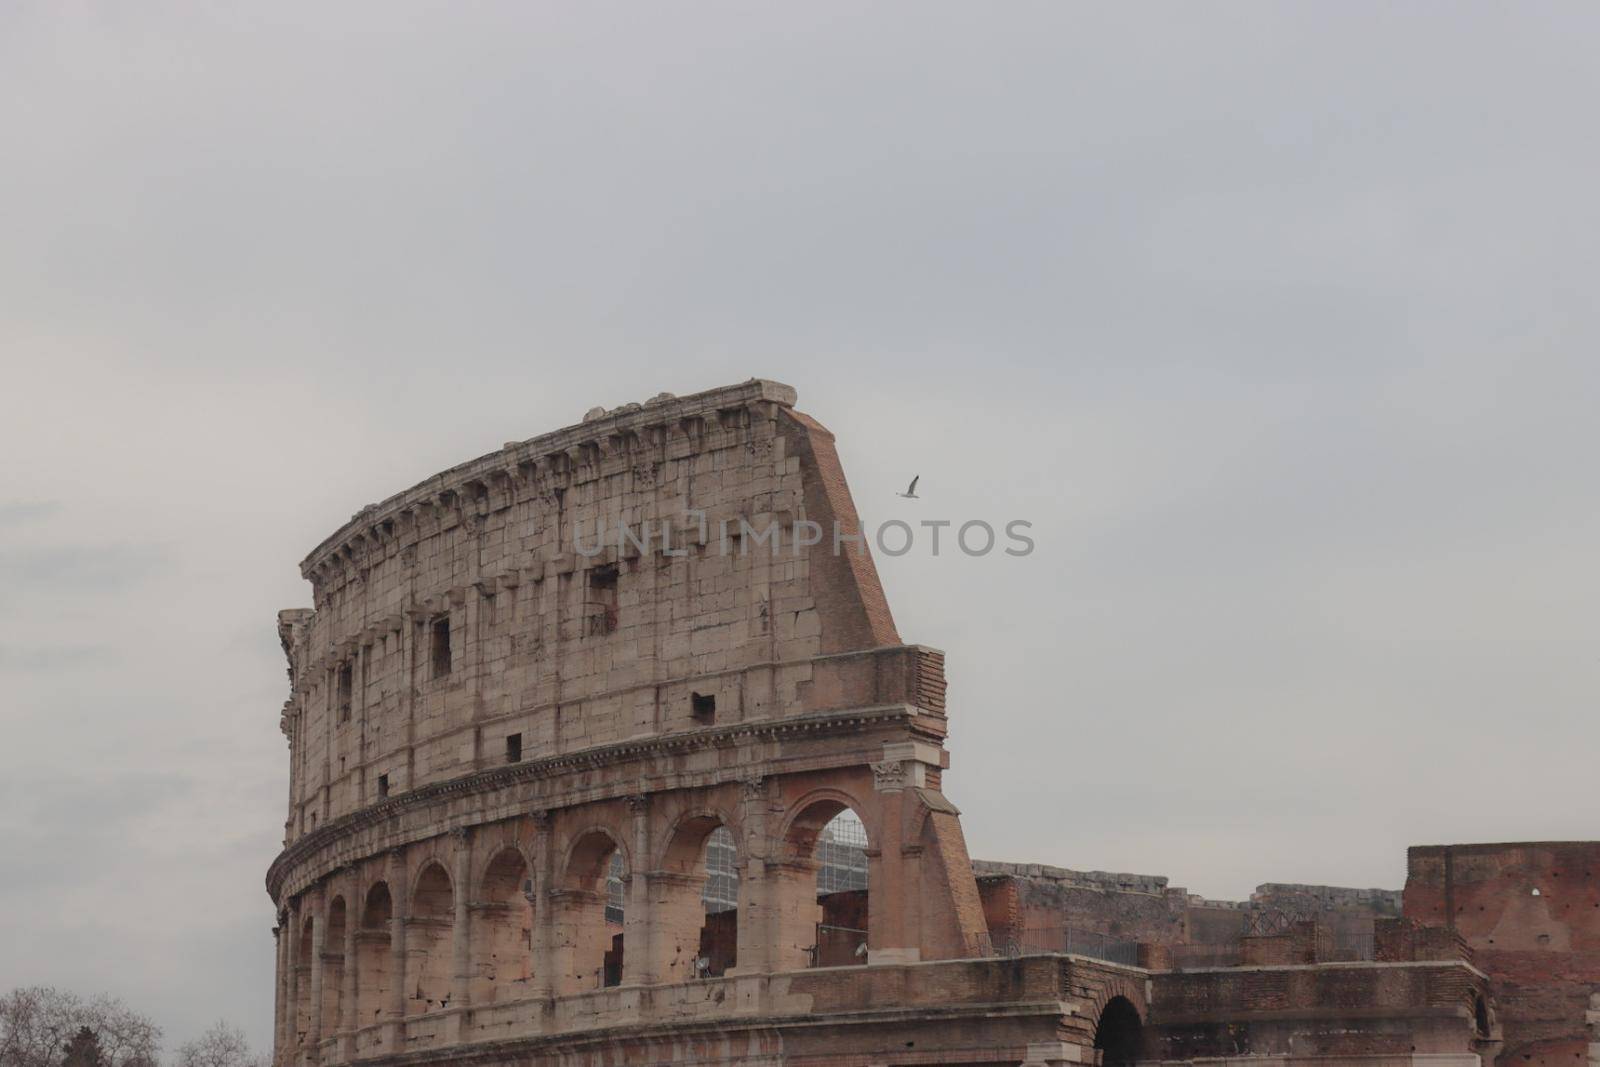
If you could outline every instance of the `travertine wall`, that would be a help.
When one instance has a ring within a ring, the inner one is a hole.
[[[734,942],[732,977],[801,971],[818,963],[817,841],[826,822],[847,808],[861,819],[867,838],[866,958],[870,966],[989,954],[989,945],[956,809],[941,793],[945,723],[943,655],[899,642],[828,431],[792,409],[792,389],[754,381],[698,395],[627,406],[458,466],[359,513],[303,562],[316,606],[279,615],[293,686],[282,717],[292,760],[285,848],[267,875],[279,911],[279,1062],[334,1062],[591,1029],[618,1021],[593,998],[606,988],[649,989],[705,980],[698,950],[709,934],[701,895],[707,838],[726,829],[737,855],[738,909],[719,918],[715,937]],[[766,984],[647,1001],[697,1016],[762,1010]],[[624,882],[623,923],[607,923],[605,885],[614,862]],[[636,996],[630,1020],[653,1016]]]
[[[753,382],[692,397],[633,405],[462,465],[361,512],[303,561],[317,610],[286,613],[282,626],[295,684],[284,718],[296,750],[288,840],[379,799],[380,775],[390,795],[504,761],[507,737],[519,736],[524,757],[549,755],[698,727],[692,694],[715,701],[715,722],[733,722],[803,711],[818,654],[891,646],[900,643],[868,553],[831,550],[834,521],[853,532],[857,522],[829,434],[792,408],[793,391],[774,382]],[[824,539],[817,546],[793,546],[801,520],[817,523]],[[448,631],[447,660],[439,660],[442,628]],[[754,538],[782,537],[778,552]]]

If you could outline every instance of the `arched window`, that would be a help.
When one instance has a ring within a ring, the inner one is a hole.
[[[320,1032],[325,1037],[339,1031],[342,1025],[343,978],[347,961],[344,956],[347,928],[347,907],[343,897],[336,897],[329,906],[327,924],[323,940],[323,958],[320,962],[323,967],[321,1017]]]
[[[381,1022],[389,1005],[392,993],[391,976],[391,935],[392,901],[387,884],[380,881],[371,886],[366,895],[357,932],[357,1029]]]
[[[532,937],[534,911],[526,861],[515,848],[507,848],[497,854],[487,868],[481,890],[481,931],[475,929],[473,937],[478,946],[472,1003],[482,1004],[520,999],[528,994],[533,976]]]
[[[1096,1027],[1094,1046],[1099,1051],[1102,1067],[1124,1067],[1139,1060],[1142,1037],[1142,1024],[1137,1008],[1126,997],[1114,996],[1107,1003],[1102,1011]]]
[[[313,966],[313,919],[308,914],[302,923],[298,947],[298,956],[296,969],[295,1027],[297,1044],[303,1043],[309,1034],[313,1007],[311,1000],[311,982]]]
[[[737,963],[738,917],[738,875],[736,865],[737,848],[733,836],[718,816],[706,814],[689,817],[675,825],[662,861],[663,870],[652,882],[651,893],[659,935],[655,944],[656,957],[649,968],[654,981],[665,983],[720,976]]]
[[[407,924],[407,971],[406,1014],[411,1015],[440,1010],[449,1005],[453,952],[454,896],[451,880],[441,864],[435,861],[426,865],[416,883]]]
[[[869,895],[868,886],[867,834],[861,817],[839,799],[819,799],[806,806],[790,824],[786,848],[792,866],[788,877],[798,883],[805,882],[809,900],[796,900],[793,906],[800,912],[793,927],[781,935],[779,969],[810,966],[853,966],[867,963]],[[800,956],[792,955],[798,945]]]
[[[564,876],[561,909],[557,914],[558,940],[567,946],[557,980],[563,992],[579,992],[621,984],[624,948],[624,910],[629,872],[616,840],[604,829],[592,829],[580,835],[570,848]]]

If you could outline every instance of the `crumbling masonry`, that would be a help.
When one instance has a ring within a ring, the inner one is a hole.
[[[1587,852],[1414,850],[1403,915],[1395,894],[1277,885],[1244,906],[1201,901],[1158,880],[972,862],[942,780],[947,766],[944,655],[901,640],[865,545],[830,433],[795,408],[788,386],[756,380],[710,392],[625,406],[455,467],[356,515],[303,562],[316,607],[279,614],[292,688],[281,720],[292,753],[285,844],[266,881],[278,909],[275,1064],[733,1065],[1045,1064],[1258,1059],[1470,1067],[1535,1030],[1518,1062],[1579,1067],[1600,922]],[[826,878],[847,823],[866,839],[847,868],[865,879]],[[1524,893],[1536,869],[1567,878],[1539,910]],[[708,889],[707,853],[723,856]]]

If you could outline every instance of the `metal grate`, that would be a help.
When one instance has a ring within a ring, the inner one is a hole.
[[[624,922],[625,910],[625,893],[626,873],[620,850],[612,852],[606,883],[606,895],[605,918],[607,923],[620,925]]]
[[[833,818],[823,829],[819,839],[817,857],[819,864],[817,891],[819,895],[850,890],[863,890],[868,888],[866,848],[867,840],[864,825],[853,811],[845,809]]]
[[[713,914],[735,910],[738,906],[739,878],[736,866],[736,851],[731,833],[725,827],[719,826],[708,836],[705,853],[707,880],[702,896],[706,914]]]

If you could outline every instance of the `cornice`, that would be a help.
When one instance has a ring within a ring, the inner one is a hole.
[[[614,743],[482,770],[422,786],[342,816],[297,839],[276,857],[265,876],[268,893],[277,901],[289,871],[339,839],[436,804],[474,796],[490,795],[523,784],[562,778],[572,774],[612,767],[619,764],[709,748],[729,748],[744,742],[777,740],[807,734],[825,734],[839,729],[915,721],[921,713],[910,704],[893,704],[772,719],[762,719]],[[563,804],[560,797],[543,799],[539,807],[549,810],[640,793],[636,777],[616,774],[614,788],[603,797],[584,796]],[[755,770],[747,766],[728,772],[729,782],[748,778]]]
[[[582,422],[519,442],[510,442],[502,448],[450,468],[376,504],[366,506],[310,552],[301,564],[301,574],[308,579],[342,552],[355,557],[386,538],[384,528],[407,510],[455,505],[475,485],[479,490],[538,469],[565,476],[598,458],[598,444],[614,438],[630,439],[650,429],[682,434],[698,449],[708,440],[706,418],[766,403],[792,408],[797,397],[794,388],[771,380],[751,379],[746,382],[680,397],[663,394],[642,404],[626,404],[611,410],[593,409]]]

